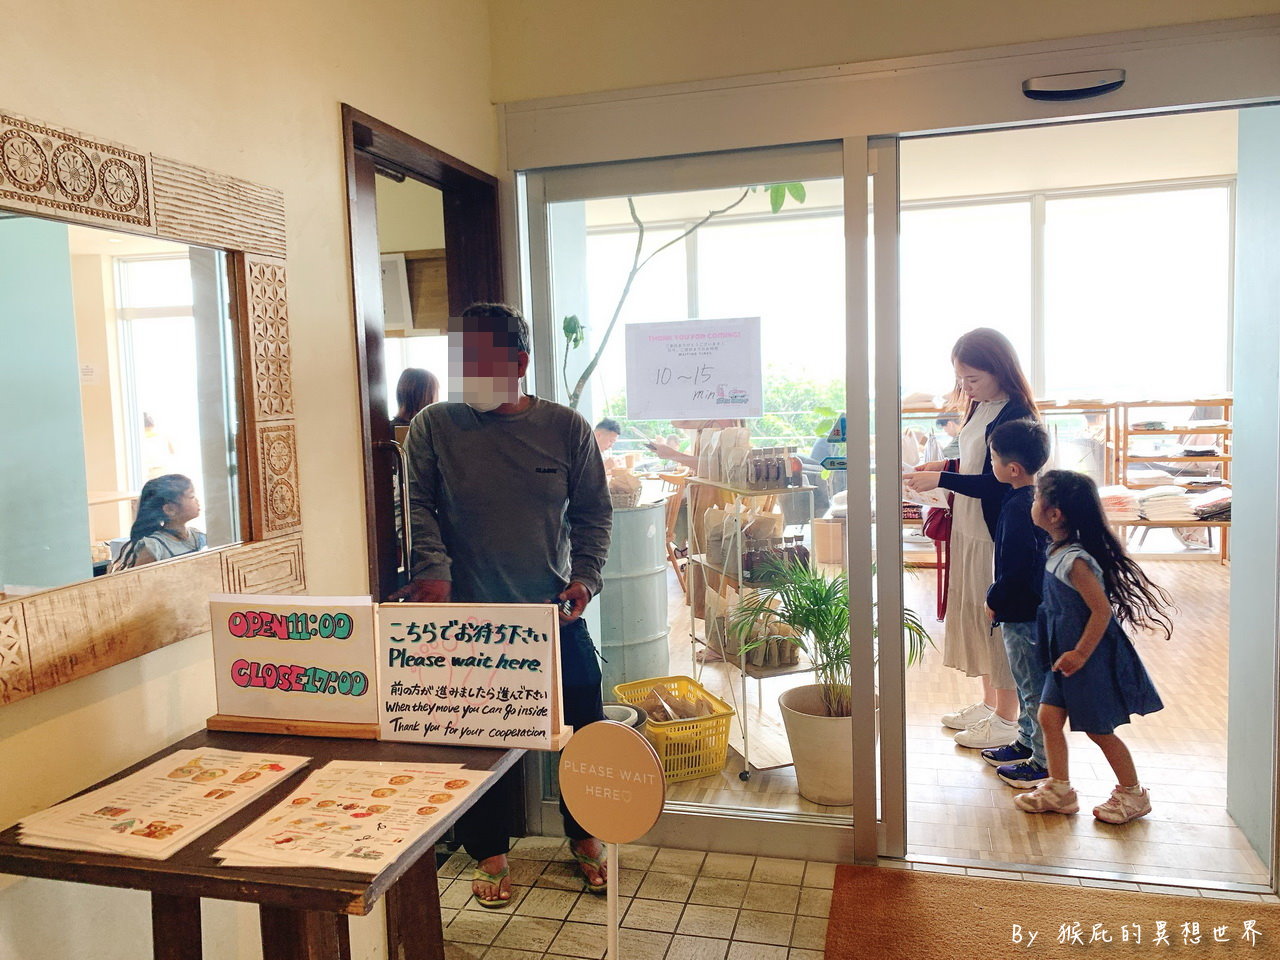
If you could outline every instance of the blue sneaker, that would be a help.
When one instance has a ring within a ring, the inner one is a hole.
[[[1022,789],[1033,789],[1042,782],[1047,780],[1049,775],[1047,769],[1031,760],[998,767],[996,771],[999,778],[1009,786]]]
[[[1033,754],[1032,749],[1018,742],[1012,744],[981,750],[981,757],[989,764],[994,767],[1018,763],[1030,759]]]

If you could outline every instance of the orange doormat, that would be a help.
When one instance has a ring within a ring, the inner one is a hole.
[[[839,865],[836,871],[824,960],[1003,960],[1020,957],[1038,960],[1091,957],[1103,960],[1138,958],[1280,958],[1280,905],[1130,892],[1072,885],[991,879],[901,869]]]

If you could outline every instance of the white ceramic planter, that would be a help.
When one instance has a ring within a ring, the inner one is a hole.
[[[817,804],[836,806],[851,805],[853,801],[853,780],[852,717],[826,717],[821,694],[821,685],[813,684],[794,688],[783,693],[779,698],[782,716],[793,756],[799,793],[806,799]]]

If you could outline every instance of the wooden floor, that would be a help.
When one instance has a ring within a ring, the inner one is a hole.
[[[1133,752],[1141,778],[1151,791],[1155,810],[1148,818],[1120,827],[1096,822],[1088,810],[1107,797],[1115,781],[1100,753],[1083,735],[1070,734],[1072,780],[1081,796],[1082,814],[1072,817],[1026,815],[1012,807],[1013,791],[972,751],[957,747],[936,718],[978,698],[978,683],[940,664],[943,625],[934,621],[934,576],[930,570],[906,578],[906,603],[921,612],[939,647],[908,673],[907,706],[908,855],[967,862],[1075,869],[1099,873],[1215,883],[1267,883],[1268,873],[1226,811],[1226,723],[1227,615],[1230,567],[1208,562],[1144,561],[1148,573],[1172,593],[1180,608],[1174,640],[1140,639],[1138,648],[1166,704],[1165,709],[1119,730]],[[792,767],[756,771],[746,784],[737,779],[743,763],[736,747],[721,775],[670,785],[668,799],[747,809],[849,817],[849,808],[817,806],[798,796]],[[752,727],[752,760],[784,754],[787,750],[776,701],[782,689],[812,680],[808,675],[767,680],[758,699],[755,681],[749,681],[747,718]],[[692,675],[685,608],[677,586],[672,594],[672,672]],[[739,675],[720,663],[704,667],[703,683],[726,700]]]
[[[973,751],[957,747],[936,718],[978,698],[977,682],[941,665],[941,650],[929,652],[924,664],[908,673],[908,832],[910,853],[956,859],[1079,868],[1119,873],[1215,881],[1266,882],[1268,874],[1226,811],[1227,622],[1230,567],[1209,562],[1149,561],[1143,564],[1149,575],[1171,592],[1180,609],[1173,641],[1139,637],[1138,648],[1166,706],[1118,731],[1132,750],[1141,780],[1151,791],[1154,809],[1149,817],[1118,828],[1094,820],[1087,811],[1108,796],[1115,779],[1096,747],[1082,734],[1069,734],[1072,781],[1081,797],[1082,814],[1074,817],[1025,815],[1011,806],[1014,790],[1003,784]],[[907,603],[921,609],[933,609],[933,576],[907,577]],[[941,647],[943,627],[930,619],[929,627]]]

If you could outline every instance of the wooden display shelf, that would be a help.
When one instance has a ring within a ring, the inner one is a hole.
[[[1233,426],[1200,427],[1189,425],[1179,426],[1175,425],[1164,429],[1148,429],[1132,428],[1128,431],[1130,436],[1159,436],[1182,435],[1199,435],[1203,436],[1218,435],[1229,435],[1233,433]]]
[[[792,493],[797,493],[815,490],[814,486],[809,485],[780,487],[763,489],[752,489],[736,487],[723,482],[690,476],[686,483],[708,486],[745,497],[754,497],[775,496]]]
[[[717,650],[716,653],[721,657],[723,662],[733,667],[752,679],[760,680],[813,672],[815,668],[813,664],[803,659],[798,664],[772,668],[764,668],[741,662],[743,657],[726,655],[723,650]],[[708,649],[712,649],[704,638],[694,637],[693,642],[697,645]]]
[[[1160,486],[1178,486],[1201,492],[1216,489],[1230,489],[1230,485],[1213,478],[1208,478],[1211,482],[1207,482],[1203,479],[1198,479],[1182,477],[1167,477],[1162,479],[1146,480],[1135,480],[1131,479],[1124,485],[1129,489],[1133,490],[1148,489]]]
[[[1128,463],[1151,463],[1184,462],[1191,463],[1202,462],[1227,463],[1231,462],[1231,457],[1227,455],[1201,456],[1181,456],[1177,455],[1161,456],[1140,456],[1129,454],[1124,461]]]
[[[1117,403],[1119,424],[1118,445],[1115,452],[1117,482],[1129,489],[1139,491],[1164,486],[1180,487],[1186,494],[1230,489],[1230,482],[1234,432],[1232,422],[1233,398],[1228,396],[1182,400],[1149,400]],[[1199,456],[1174,454],[1134,455],[1131,451],[1131,440],[1136,437],[1181,436],[1188,435],[1212,436],[1221,438],[1220,454]],[[1227,561],[1231,520],[1160,520],[1110,521],[1114,527],[1183,529],[1188,528],[1220,528],[1217,556],[1222,563]],[[1160,464],[1198,464],[1220,464],[1216,477],[1192,477],[1182,476],[1144,477],[1139,469],[1131,479],[1130,472],[1141,465]],[[1152,414],[1137,412],[1162,408],[1211,407],[1223,410],[1219,423],[1181,423]],[[1161,427],[1130,426],[1135,422],[1161,423]]]
[[[1109,518],[1109,522],[1114,526],[1148,527],[1155,528],[1219,527],[1228,527],[1232,525],[1230,520],[1113,520]]]
[[[743,582],[735,575],[710,562],[704,554],[690,554],[687,559],[713,572],[728,581],[737,589],[745,588],[752,589],[765,586],[764,582]]]
[[[1193,399],[1174,399],[1135,401],[1123,401],[1118,404],[1121,406],[1136,408],[1163,407],[1230,407],[1233,403],[1233,396],[1229,394],[1221,396]]]

